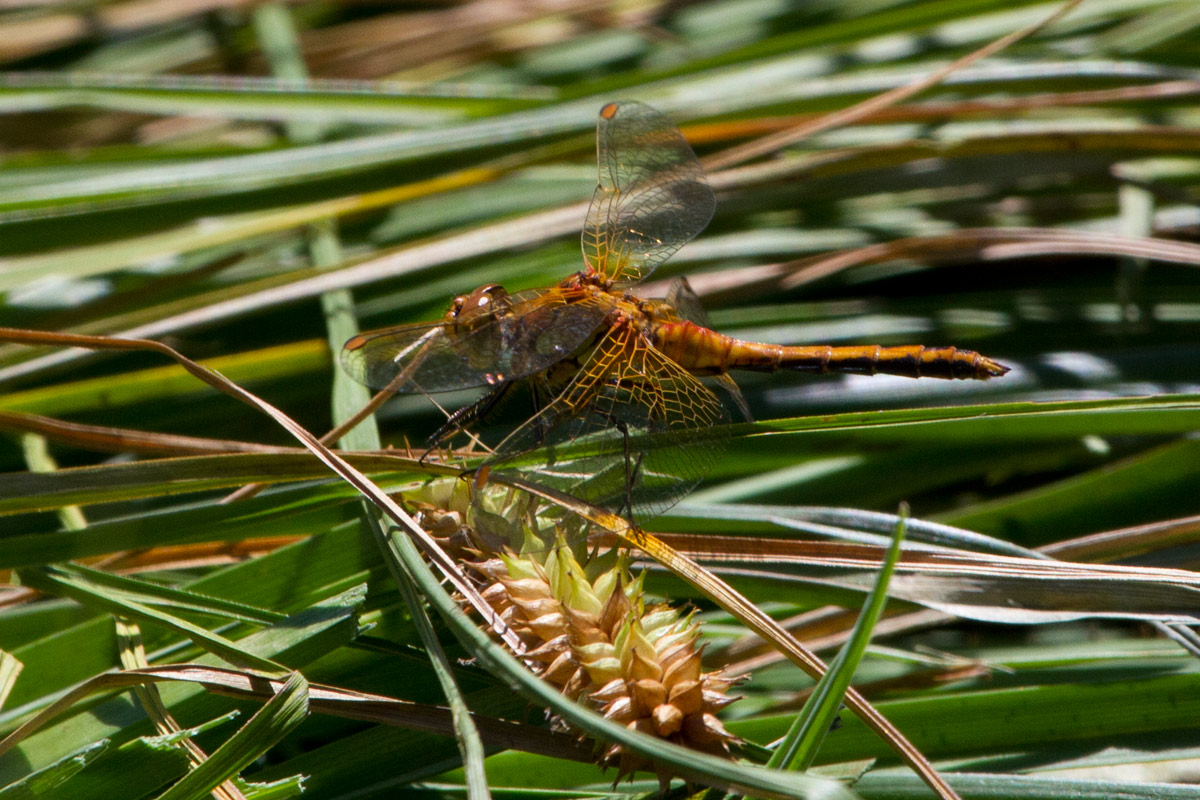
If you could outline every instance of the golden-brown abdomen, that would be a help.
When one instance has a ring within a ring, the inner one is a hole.
[[[984,380],[1008,373],[1008,368],[976,352],[952,347],[927,347],[919,345],[886,347],[874,345],[869,346],[835,347],[828,346],[808,347],[783,347],[777,369],[787,369],[804,372],[861,374],[866,375],[885,374],[917,378],[964,379]]]
[[[885,374],[916,378],[965,379],[985,380],[1008,373],[1008,368],[976,352],[949,347],[932,348],[919,345],[884,347],[875,345],[842,347],[826,346],[793,347],[742,341],[687,322],[658,325],[654,331],[655,346],[686,369],[699,375],[716,374],[735,369],[758,371],[789,370],[808,373],[830,374],[835,373],[872,375]]]

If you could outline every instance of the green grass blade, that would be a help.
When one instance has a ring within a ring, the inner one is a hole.
[[[159,800],[202,800],[219,784],[234,776],[261,756],[288,733],[300,724],[308,714],[308,683],[300,672],[292,672],[281,690],[257,711],[240,730],[228,739],[202,763],[188,773],[185,777],[159,796]]]
[[[812,766],[822,743],[841,707],[845,693],[868,646],[875,626],[886,604],[889,581],[901,554],[907,522],[907,509],[902,508],[892,541],[873,588],[869,594],[849,639],[817,684],[783,741],[776,748],[767,766],[781,769],[805,771]]]
[[[150,625],[157,625],[186,637],[209,652],[222,658],[232,664],[275,674],[283,672],[284,668],[273,660],[264,658],[236,643],[177,616],[160,611],[150,606],[112,593],[86,579],[52,567],[24,569],[20,574],[23,584],[47,593],[71,598],[83,604]]]

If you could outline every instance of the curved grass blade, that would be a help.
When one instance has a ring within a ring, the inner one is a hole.
[[[0,650],[0,710],[2,710],[15,682],[23,667],[22,663],[7,651]]]
[[[202,800],[221,783],[232,778],[260,757],[276,743],[303,721],[309,712],[308,682],[300,672],[292,672],[271,699],[259,709],[243,727],[213,752],[209,758],[189,772],[183,779],[159,796],[159,800]]]
[[[418,526],[396,502],[345,460],[322,444],[310,433],[282,412],[224,377],[187,358],[173,349],[158,342],[146,340],[60,334],[6,328],[0,330],[0,339],[32,345],[61,345],[116,350],[150,351],[165,355],[174,360],[192,376],[271,417],[333,471],[351,484],[421,542],[423,548],[442,573],[463,595],[517,652],[524,651],[520,641],[496,619],[493,611],[471,583],[462,576],[456,565],[427,533]]]
[[[686,778],[758,797],[846,798],[854,795],[836,782],[804,775],[782,775],[777,772],[737,765],[716,757],[699,753],[629,729],[575,704],[536,677],[508,652],[462,615],[456,603],[441,589],[433,575],[421,560],[404,559],[406,564],[414,563],[417,568],[413,575],[428,601],[482,664],[520,693],[548,706],[569,723],[604,741],[615,742],[656,763],[661,763]],[[406,536],[393,536],[392,541],[401,549],[414,547]]]
[[[87,504],[144,498],[235,487],[248,483],[276,483],[325,477],[328,473],[305,452],[267,454],[235,454],[172,458],[59,470],[53,473],[0,473],[0,514],[50,509],[73,504]],[[348,454],[346,459],[368,471],[403,476],[425,475],[430,472],[456,476],[461,470],[435,465],[417,466],[415,460],[403,456]]]
[[[86,606],[100,608],[116,615],[130,618],[146,624],[161,626],[189,639],[202,648],[235,665],[242,665],[271,674],[285,674],[288,670],[276,661],[256,655],[237,643],[174,615],[163,612],[148,605],[123,597],[114,597],[112,592],[85,579],[52,567],[23,569],[19,574],[23,584],[49,594],[69,597]]]
[[[51,720],[93,692],[125,688],[148,680],[137,673],[109,672],[90,677],[67,691],[55,691],[33,703],[5,714],[5,723],[9,724],[35,710],[41,710],[25,721],[0,742],[0,756],[17,747],[21,752],[14,758],[26,768],[38,769],[98,739],[114,736],[129,725],[144,720],[143,712],[122,699],[103,705],[104,712],[75,718],[70,727],[39,731]],[[358,619],[366,593],[366,584],[361,584],[339,594],[326,596],[269,628],[249,634],[236,643],[246,652],[286,663],[291,667],[302,666],[351,641],[359,633]],[[237,673],[250,688],[262,689],[282,684],[283,679],[273,682],[256,671],[234,671],[212,666],[218,662],[216,656],[206,655],[189,667],[203,671],[214,670],[221,674]],[[201,693],[200,687],[187,687],[187,691],[175,695],[176,704],[187,702]],[[165,669],[175,675],[179,671],[172,667],[158,667],[155,674]],[[290,670],[274,671],[286,676]],[[12,759],[4,767],[11,769]]]
[[[462,615],[459,607],[420,559],[407,559],[424,594],[461,639],[472,644],[473,654],[525,694],[551,707],[565,719],[593,735],[620,744],[653,761],[666,763],[681,775],[756,796],[790,798],[798,797],[849,798],[854,795],[835,782],[801,775],[781,777],[778,773],[735,765],[716,757],[703,755],[631,730],[575,705],[537,679],[523,665]],[[147,350],[166,355],[179,363],[193,376],[268,414],[331,469],[361,492],[417,541],[445,578],[473,605],[513,652],[524,653],[524,647],[440,548],[391,497],[283,413],[252,394],[158,342],[3,329],[5,340],[33,344],[53,344],[125,350]],[[406,536],[399,543],[406,548],[411,541]]]
[[[792,770],[808,770],[813,764],[820,746],[835,719],[859,663],[870,641],[873,630],[886,605],[889,581],[901,554],[901,546],[904,540],[908,514],[907,508],[901,506],[900,518],[874,586],[868,596],[850,637],[819,681],[784,739],[775,750],[767,766]]]
[[[553,490],[511,476],[497,475],[495,481],[519,488],[574,513],[625,541],[632,546],[644,552],[778,649],[791,661],[818,681],[827,671],[826,665],[770,617],[744,598],[726,583],[652,534],[632,525],[625,519]],[[958,798],[955,793],[917,748],[864,698],[852,688],[846,694],[847,705],[915,771],[942,798]]]

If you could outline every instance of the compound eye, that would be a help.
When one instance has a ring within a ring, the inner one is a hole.
[[[476,308],[485,309],[497,302],[507,298],[508,294],[506,290],[501,286],[497,284],[488,284],[477,289],[468,301],[473,303]]]
[[[469,326],[482,323],[503,313],[508,294],[502,287],[496,284],[487,284],[476,289],[469,295],[456,297],[454,306],[446,317],[459,326]]]

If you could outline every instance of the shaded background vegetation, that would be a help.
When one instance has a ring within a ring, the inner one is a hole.
[[[739,376],[756,419],[700,491],[654,527],[668,531],[778,535],[790,528],[823,536],[873,528],[862,515],[825,519],[805,505],[889,512],[908,500],[915,515],[1033,548],[1115,530],[1098,545],[1059,545],[1057,556],[1146,567],[1149,585],[1123,573],[1079,587],[1035,574],[1018,587],[993,574],[974,575],[970,590],[934,582],[900,597],[971,619],[930,617],[899,625],[866,660],[858,682],[939,763],[990,776],[1004,796],[1061,796],[1062,787],[1011,776],[1067,767],[1138,764],[1131,780],[1188,780],[1195,746],[1195,659],[1146,624],[1196,614],[1190,576],[1195,555],[1200,284],[1200,112],[1200,12],[1192,0],[1089,0],[1043,33],[960,71],[914,100],[711,175],[719,206],[710,228],[654,276],[688,275],[720,331],[780,343],[957,345],[985,352],[1014,370],[987,384],[859,377]],[[580,267],[577,231],[595,181],[594,118],[602,103],[631,97],[676,119],[702,158],[905,84],[998,37],[1051,15],[1057,3],[953,0],[831,2],[211,3],[135,0],[89,4],[9,3],[0,13],[0,253],[3,326],[159,338],[246,386],[320,434],[355,390],[337,387],[328,341],[344,341],[349,309],[364,328],[437,317],[453,295],[493,281],[512,290],[549,285]],[[87,557],[146,583],[292,615],[366,581],[369,594],[339,599],[340,621],[298,638],[290,661],[311,680],[435,704],[443,700],[349,491],[268,458],[166,463],[160,472],[125,467],[204,448],[95,441],[62,429],[31,437],[29,413],[93,425],[278,445],[291,443],[260,416],[146,354],[96,354],[0,344],[0,478],[0,565],[57,600],[13,585],[0,618],[0,646],[25,665],[0,714],[5,733],[68,686],[119,664],[131,645],[113,629],[115,611],[43,565]],[[313,715],[245,774],[285,796],[308,774],[308,797],[382,796],[415,781],[458,781],[454,740]],[[46,768],[42,792],[109,797],[123,757],[162,767],[124,796],[152,796],[184,766],[147,743],[145,717],[123,694],[35,736],[0,760],[3,784]],[[821,649],[840,644],[861,600],[863,566],[825,562],[744,575],[739,587]],[[711,620],[709,660],[754,669],[729,726],[760,745],[781,734],[807,682],[789,666],[757,661],[731,621],[697,599]],[[488,762],[494,786],[608,786],[594,768],[510,752]],[[426,397],[402,396],[378,413],[385,445],[422,440],[444,417]],[[479,712],[541,722],[482,670],[463,666],[464,689]],[[276,618],[166,604],[171,613],[243,643]],[[889,756],[880,742],[851,721],[821,752],[830,763]],[[203,647],[169,626],[144,630],[152,663],[194,660]],[[182,690],[169,704],[186,726],[219,717],[231,702]],[[920,791],[907,773],[880,771],[858,785],[865,797]],[[214,502],[240,483],[273,476],[281,487],[240,505]],[[351,649],[357,619],[390,648]],[[1187,796],[1191,790],[1129,783],[1136,796]],[[1073,789],[1107,797],[1114,789],[1082,778]],[[218,727],[200,739],[216,747],[234,726]],[[88,745],[95,756],[59,762]],[[946,533],[959,549],[982,546]]]

